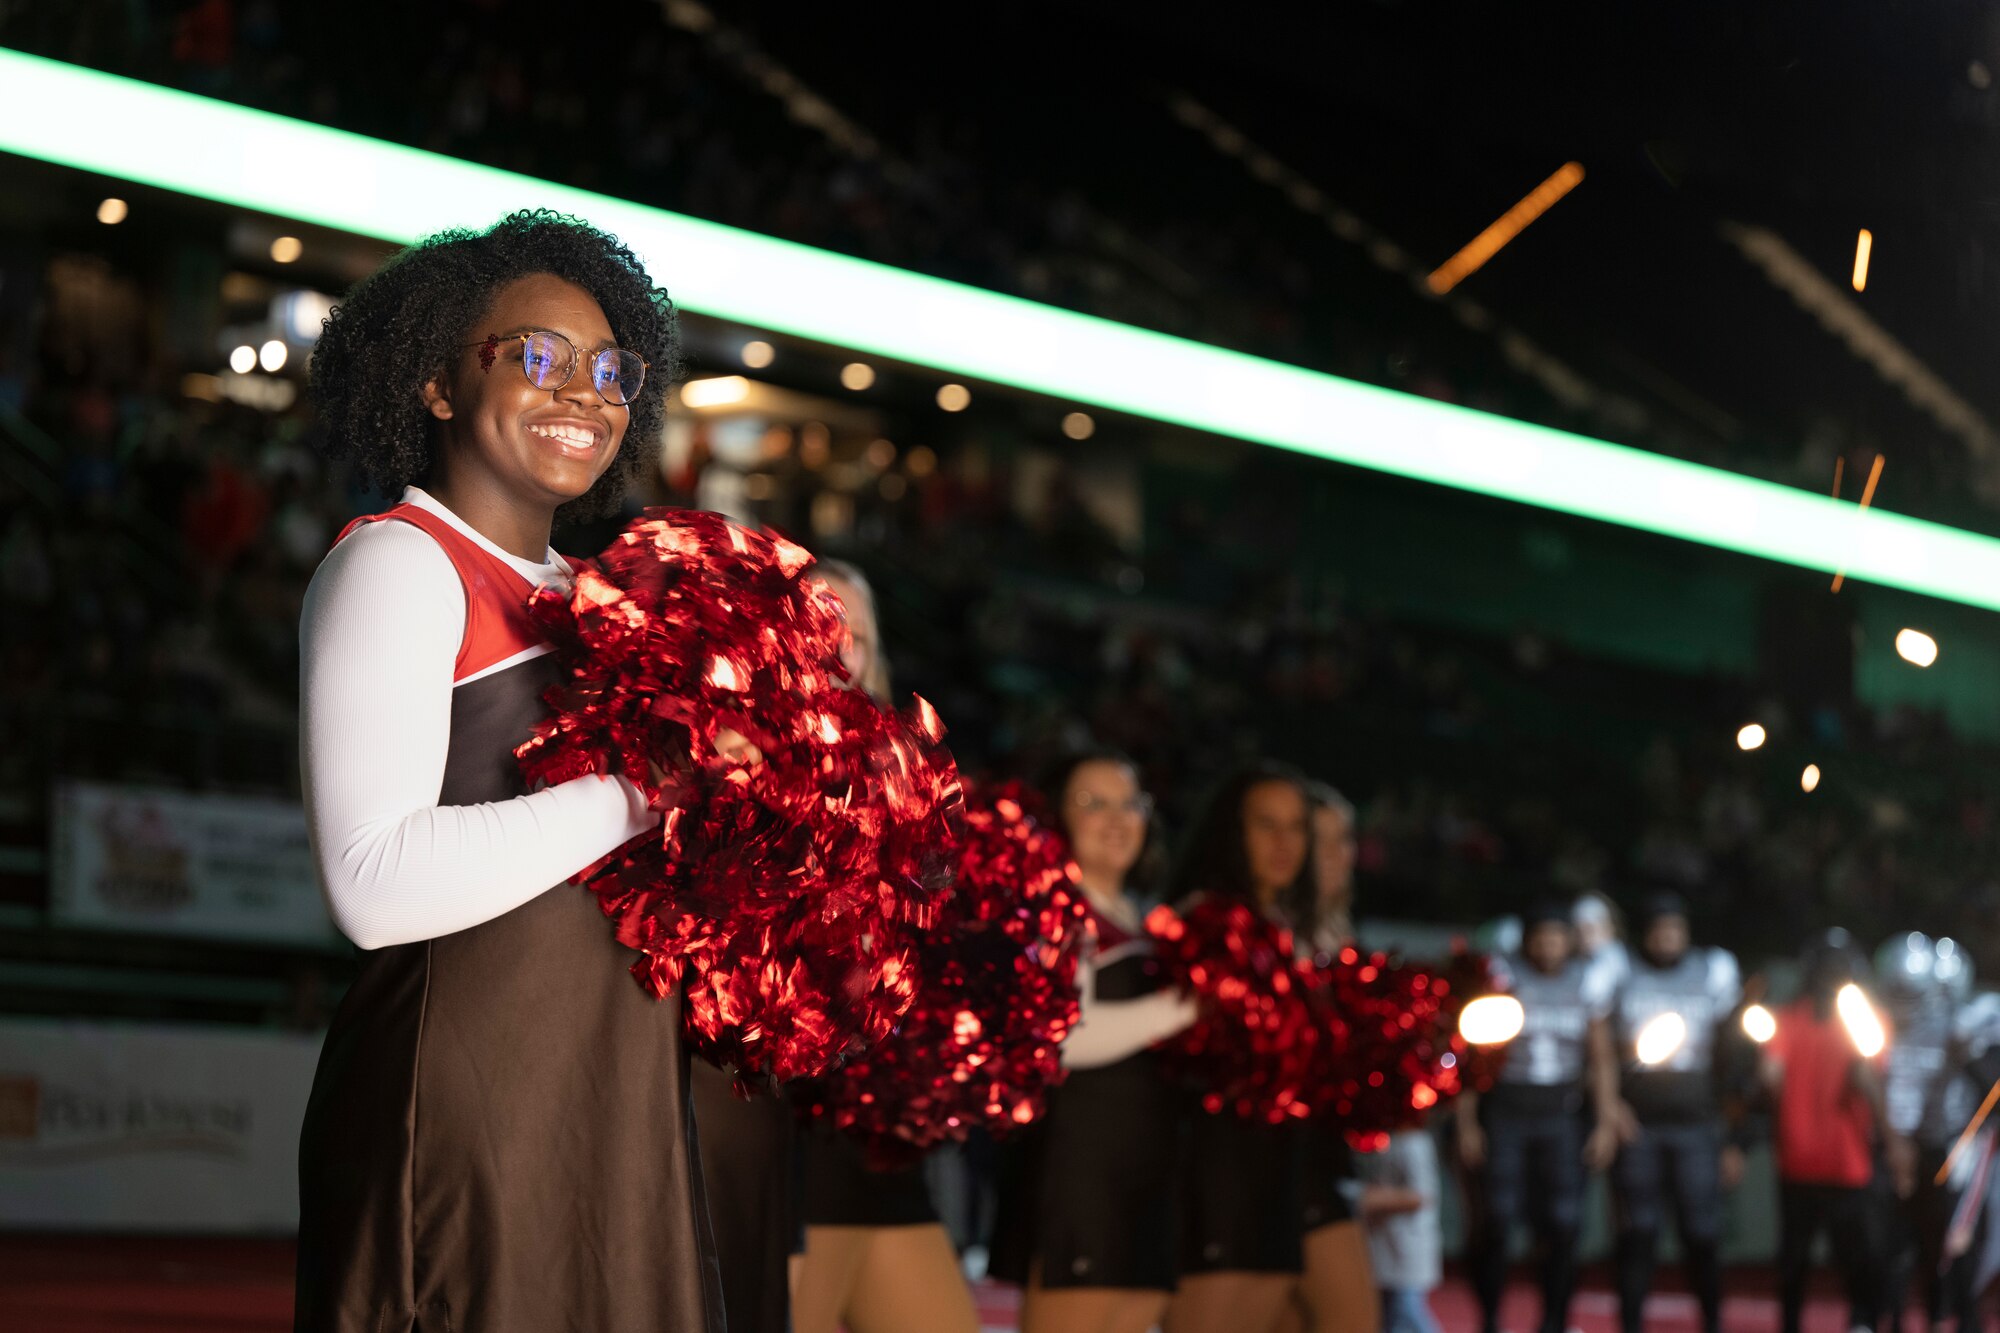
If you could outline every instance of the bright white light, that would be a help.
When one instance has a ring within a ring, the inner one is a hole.
[[[315,291],[300,290],[283,294],[272,303],[272,320],[286,330],[292,343],[315,344],[322,334],[324,322],[330,315],[334,304],[333,298]]]
[[[1819,766],[1815,764],[1808,764],[1802,772],[1800,781],[1801,789],[1808,794],[1815,791],[1821,780],[1822,775]]]
[[[288,353],[287,345],[281,340],[272,339],[263,344],[258,353],[258,362],[266,372],[276,372],[284,366]]]
[[[1766,729],[1760,724],[1752,722],[1742,727],[1737,734],[1736,741],[1742,751],[1753,751],[1764,745],[1767,739]]]
[[[1462,1010],[1459,1022],[1459,1033],[1469,1043],[1480,1046],[1505,1044],[1518,1036],[1524,1026],[1525,1016],[1522,1006],[1515,997],[1504,995],[1489,995],[1474,999]]]
[[[240,345],[231,352],[229,360],[230,369],[240,374],[246,374],[255,368],[257,361],[256,349],[248,345]]]
[[[590,220],[631,244],[686,307],[745,328],[766,328],[866,355],[1249,441],[1768,558],[2000,610],[2000,540],[1872,509],[1866,539],[1857,540],[1854,504],[1769,482],[1407,395],[730,228],[616,199],[0,48],[0,81],[15,103],[44,113],[0,118],[0,151],[354,234],[403,244],[443,227],[480,225],[531,200]],[[1330,208],[1330,222],[1353,231],[1359,220]]]
[[[273,261],[282,264],[289,264],[297,261],[302,256],[303,246],[299,238],[291,236],[279,236],[273,240],[270,249],[270,256]]]
[[[971,397],[969,390],[961,384],[951,383],[940,387],[936,395],[937,404],[943,410],[949,412],[960,412],[970,405]]]
[[[762,369],[771,365],[775,357],[775,349],[771,343],[761,340],[752,340],[745,343],[740,350],[741,360],[746,367],[753,369]]]
[[[1636,1045],[1637,1058],[1641,1064],[1653,1066],[1665,1063],[1683,1046],[1687,1035],[1687,1025],[1682,1015],[1677,1012],[1669,1011],[1657,1015],[1643,1026],[1637,1036]]]
[[[1752,1041],[1760,1045],[1768,1043],[1777,1033],[1777,1024],[1774,1015],[1762,1004],[1751,1004],[1742,1012],[1741,1025],[1744,1032]]]
[[[1903,659],[1919,667],[1928,667],[1934,663],[1938,654],[1938,645],[1933,637],[1921,631],[1911,628],[1905,628],[1898,632],[1895,642],[1896,650]]]
[[[841,370],[840,379],[843,386],[852,391],[862,391],[872,386],[876,378],[875,370],[866,363],[855,362],[846,364]]]
[[[125,200],[114,197],[103,199],[98,207],[96,215],[98,221],[106,225],[116,225],[123,222],[128,215],[129,209]]]
[[[1094,420],[1086,413],[1078,411],[1067,414],[1062,421],[1062,430],[1065,436],[1073,440],[1081,440],[1089,438],[1094,432],[1095,427]]]
[[[1850,983],[1841,988],[1836,997],[1837,1011],[1858,1053],[1865,1058],[1872,1058],[1882,1052],[1887,1043],[1887,1035],[1883,1024],[1865,995],[1857,985]]]
[[[749,381],[741,376],[726,376],[689,381],[680,388],[682,403],[689,408],[699,410],[723,406],[743,401],[749,394]]]

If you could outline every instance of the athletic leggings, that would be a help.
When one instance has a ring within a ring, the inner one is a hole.
[[[1667,1210],[1671,1206],[1690,1287],[1698,1300],[1706,1333],[1720,1330],[1721,1282],[1720,1245],[1723,1205],[1720,1175],[1721,1131],[1713,1120],[1688,1123],[1643,1123],[1637,1140],[1622,1149],[1610,1173],[1617,1226],[1617,1278],[1623,1333],[1643,1333],[1643,1310],[1653,1279],[1659,1237]]]
[[[1542,1329],[1556,1333],[1565,1332],[1576,1279],[1576,1248],[1585,1178],[1582,1156],[1584,1120],[1575,1113],[1513,1114],[1489,1104],[1481,1108],[1486,1140],[1486,1164],[1477,1177],[1479,1200],[1471,1246],[1474,1284],[1480,1301],[1485,1333],[1495,1333],[1508,1270],[1512,1237],[1519,1223],[1530,1223],[1544,1248],[1541,1271]]]
[[[1780,1188],[1781,1222],[1779,1268],[1783,1333],[1799,1333],[1813,1246],[1823,1230],[1830,1236],[1835,1263],[1841,1274],[1849,1304],[1848,1328],[1877,1328],[1884,1281],[1883,1222],[1879,1195],[1871,1188],[1782,1182]]]

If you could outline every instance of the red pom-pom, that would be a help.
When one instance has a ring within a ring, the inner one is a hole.
[[[1439,973],[1450,988],[1446,1001],[1445,1011],[1455,1037],[1456,1066],[1462,1090],[1483,1093],[1492,1087],[1507,1059],[1511,1046],[1505,1042],[1495,1045],[1474,1045],[1456,1036],[1460,1017],[1468,1004],[1481,997],[1503,993],[1504,988],[1495,974],[1491,957],[1470,951],[1458,942]]]
[[[1357,1151],[1378,1151],[1386,1146],[1389,1134],[1421,1125],[1432,1110],[1461,1091],[1490,1058],[1457,1035],[1458,1017],[1468,999],[1488,991],[1471,987],[1474,975],[1462,966],[1447,972],[1415,966],[1379,953],[1366,954],[1350,946],[1331,958],[1319,959],[1311,991],[1325,1037],[1321,1047],[1320,1074],[1312,1093],[1315,1112],[1332,1116]]]
[[[1324,1032],[1306,997],[1311,970],[1296,958],[1292,933],[1239,900],[1204,896],[1179,914],[1163,905],[1146,918],[1165,977],[1202,1000],[1200,1019],[1161,1047],[1168,1066],[1200,1090],[1203,1109],[1276,1124],[1310,1114],[1308,1094]]]
[[[718,1064],[783,1080],[816,1075],[887,1033],[912,999],[914,950],[948,888],[950,846],[962,801],[937,714],[920,698],[907,718],[891,714],[845,683],[838,655],[846,629],[838,599],[806,575],[812,556],[789,542],[695,511],[649,510],[580,572],[570,596],[544,589],[530,609],[560,655],[561,683],[549,692],[552,715],[517,752],[529,780],[555,782],[589,773],[622,774],[666,812],[662,827],[630,842],[578,876],[615,923],[619,942],[642,952],[633,974],[656,997],[684,988],[687,1031],[696,1050]]]
[[[883,1168],[907,1163],[939,1143],[962,1139],[975,1125],[1000,1136],[1040,1118],[1049,1089],[1061,1081],[1060,1044],[1078,1017],[1077,951],[1087,928],[1088,910],[1065,842],[1053,829],[1033,818],[1018,787],[971,799],[958,846],[955,890],[917,952],[917,998],[892,1035],[817,1086],[809,1110],[862,1141],[872,1163]]]

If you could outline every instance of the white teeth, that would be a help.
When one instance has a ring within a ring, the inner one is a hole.
[[[531,432],[575,447],[586,448],[593,446],[595,442],[595,435],[590,431],[574,427],[534,425],[527,428]]]

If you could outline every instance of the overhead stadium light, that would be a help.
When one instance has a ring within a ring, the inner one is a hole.
[[[749,381],[743,376],[725,376],[691,380],[681,386],[680,395],[683,405],[691,409],[701,410],[739,403],[748,398],[750,389]]]
[[[1560,168],[1427,277],[1427,285],[1434,294],[1443,295],[1476,271],[1584,179],[1584,168],[1573,160]]]
[[[443,228],[487,223],[512,210],[540,205],[585,217],[625,239],[686,309],[983,382],[1007,386],[1801,566],[2000,610],[2000,541],[1679,460],[1424,399],[808,247],[585,191],[12,51],[0,51],[0,80],[12,104],[37,113],[0,118],[0,150],[399,244]]]

